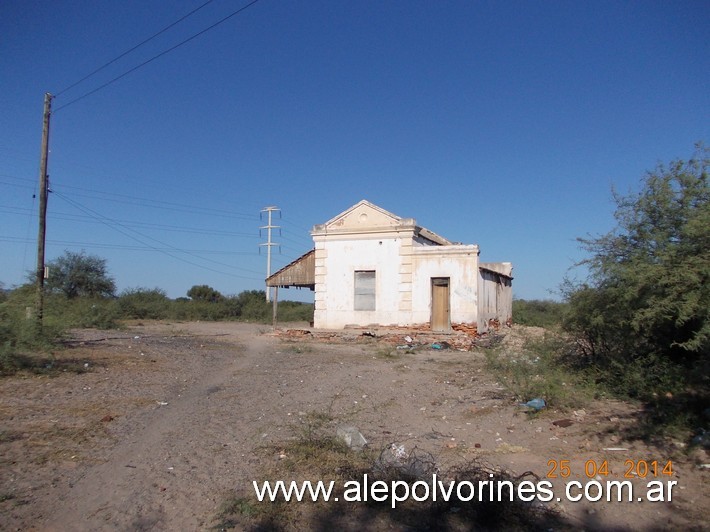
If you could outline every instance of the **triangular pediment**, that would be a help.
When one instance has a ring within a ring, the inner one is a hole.
[[[340,230],[364,230],[376,228],[382,228],[395,227],[401,224],[402,218],[365,200],[363,200],[325,223],[324,226],[327,231]]]

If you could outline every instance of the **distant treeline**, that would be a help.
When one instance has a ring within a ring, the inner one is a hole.
[[[272,304],[265,301],[265,292],[257,290],[244,291],[236,295],[224,296],[213,290],[211,297],[178,298],[172,299],[160,288],[133,288],[122,291],[118,296],[80,296],[71,298],[60,292],[49,292],[45,298],[45,325],[51,328],[84,327],[111,328],[117,326],[121,320],[144,319],[189,321],[200,320],[208,321],[235,320],[270,323],[272,318]],[[4,323],[27,318],[27,313],[34,309],[35,287],[27,285],[16,289],[3,292],[0,296],[0,317]],[[313,321],[313,304],[281,300],[278,304],[279,321]]]
[[[562,324],[565,312],[568,307],[567,303],[548,300],[531,300],[515,299],[513,302],[513,322],[520,325],[533,326],[548,328],[554,328],[558,327]]]
[[[272,319],[272,304],[265,301],[265,292],[256,290],[246,291],[234,296],[223,296],[214,291],[208,293],[212,297],[204,298],[196,293],[194,298],[170,299],[162,289],[137,288],[125,290],[117,296],[109,295],[79,295],[70,297],[62,290],[48,290],[45,297],[43,325],[40,331],[34,318],[35,300],[35,287],[29,284],[10,290],[0,290],[0,375],[12,373],[20,368],[25,353],[45,352],[56,347],[56,342],[71,328],[95,327],[104,329],[120,327],[125,320],[144,320],[206,321],[229,320],[270,323]],[[310,322],[313,318],[313,304],[281,300],[278,305],[278,315],[281,322]]]

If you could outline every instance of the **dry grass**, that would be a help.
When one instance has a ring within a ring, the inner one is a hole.
[[[562,523],[552,510],[515,500],[511,502],[465,502],[454,495],[449,501],[399,502],[395,510],[391,508],[391,502],[349,501],[344,497],[346,481],[362,482],[365,475],[369,476],[369,483],[402,481],[411,486],[418,481],[430,482],[434,473],[445,482],[505,480],[516,485],[530,474],[514,477],[507,472],[478,461],[462,458],[466,453],[454,452],[458,463],[444,471],[440,470],[437,458],[415,448],[405,455],[399,454],[393,444],[379,450],[366,448],[359,452],[351,451],[335,436],[334,427],[337,421],[328,413],[311,412],[304,419],[302,425],[294,427],[294,437],[283,442],[266,446],[261,449],[265,464],[259,474],[260,481],[335,482],[331,497],[337,497],[339,501],[293,501],[259,502],[251,489],[226,495],[212,529],[221,530],[236,528],[248,530],[301,530],[306,527],[321,530],[339,529],[346,530],[379,529],[406,530],[461,530],[480,529],[533,530],[549,528],[562,529]]]

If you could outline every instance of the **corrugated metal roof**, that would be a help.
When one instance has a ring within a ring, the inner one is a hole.
[[[315,289],[315,249],[313,249],[276,272],[266,279],[266,286],[271,287],[278,287],[285,288],[294,287]]]

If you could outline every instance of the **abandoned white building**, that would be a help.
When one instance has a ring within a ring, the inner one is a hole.
[[[433,330],[446,331],[456,324],[476,325],[478,332],[486,331],[492,323],[509,323],[512,312],[512,265],[508,263],[479,263],[479,246],[452,242],[420,226],[411,218],[402,218],[367,201],[363,200],[325,223],[314,226],[311,232],[315,248],[266,279],[267,287],[307,287],[315,291],[314,327],[320,329],[339,329],[349,326],[417,326],[429,324]]]

